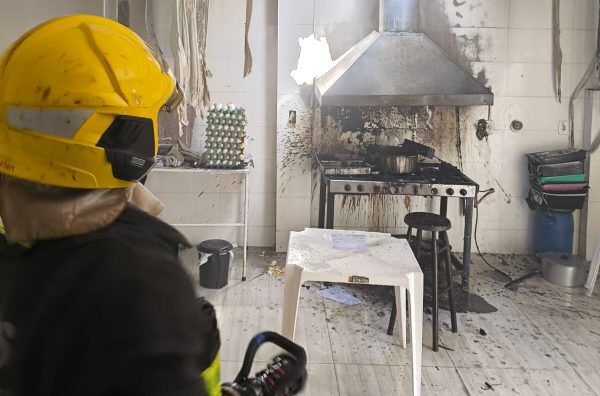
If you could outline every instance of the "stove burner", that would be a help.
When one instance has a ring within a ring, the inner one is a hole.
[[[371,174],[373,171],[373,166],[365,161],[359,160],[322,160],[318,161],[322,173],[328,175],[340,175],[363,174]]]
[[[414,173],[397,175],[376,173],[358,172],[351,166],[364,163],[358,160],[349,161],[350,168],[344,168],[344,161],[331,161],[329,156],[325,161],[317,159],[321,168],[322,175],[328,180],[331,193],[338,194],[378,194],[431,196],[472,198],[477,194],[478,185],[462,173],[459,169],[445,162],[435,163],[419,163]],[[337,166],[326,167],[327,163],[333,163]]]

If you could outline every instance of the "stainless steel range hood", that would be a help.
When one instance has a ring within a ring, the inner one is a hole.
[[[348,51],[331,69],[315,81],[316,96],[322,106],[383,106],[406,105],[449,105],[456,106],[493,105],[493,92],[456,64],[424,34],[415,33],[417,14],[416,0],[380,0],[380,32],[374,31]]]

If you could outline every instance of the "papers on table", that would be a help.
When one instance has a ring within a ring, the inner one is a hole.
[[[344,234],[331,234],[333,248],[336,250],[346,251],[358,253],[367,251],[368,247],[367,246],[366,235]]]

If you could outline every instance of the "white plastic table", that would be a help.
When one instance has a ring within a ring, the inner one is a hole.
[[[294,340],[300,290],[303,282],[310,281],[369,284],[393,286],[395,290],[396,306],[401,308],[398,318],[402,344],[406,348],[406,289],[409,294],[410,324],[411,338],[413,395],[418,396],[421,392],[422,327],[423,311],[423,274],[411,249],[406,240],[395,238],[386,233],[324,229],[306,229],[301,232],[291,232],[289,241],[285,277],[282,332],[284,336]],[[366,242],[366,246],[360,242],[361,237]]]

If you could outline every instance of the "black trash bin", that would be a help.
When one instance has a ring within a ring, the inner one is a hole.
[[[211,255],[208,259],[208,261],[200,266],[200,271],[199,282],[202,287],[213,289],[219,289],[227,285],[228,281],[230,258],[230,253],[233,249],[233,245],[227,241],[214,239],[202,242],[197,247],[200,261],[203,254]]]

